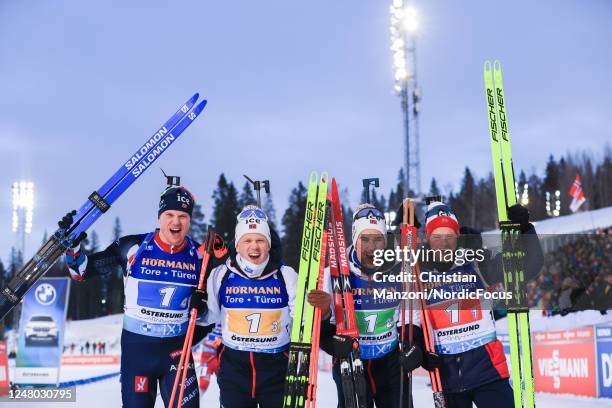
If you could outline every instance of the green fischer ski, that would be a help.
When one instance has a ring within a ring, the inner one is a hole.
[[[316,289],[320,267],[321,251],[325,226],[326,201],[328,186],[328,178],[327,173],[322,173],[319,180],[315,171],[310,176],[305,213],[299,268],[289,353],[289,358],[285,389],[284,408],[303,408],[306,402],[309,378],[310,356],[312,343],[314,312],[314,307],[306,301],[306,296],[311,290]]]
[[[519,242],[520,226],[508,221],[507,208],[517,203],[510,140],[500,61],[486,61],[484,65],[484,79],[488,112],[488,118],[495,183],[498,213],[502,238],[502,256],[504,283],[506,290],[511,290],[513,297],[508,303],[508,329],[510,345],[511,374],[512,378],[515,408],[526,407],[535,407],[535,395],[532,365],[532,357],[529,321],[529,310],[525,296],[524,267],[524,253]]]

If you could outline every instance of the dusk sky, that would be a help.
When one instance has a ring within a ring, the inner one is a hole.
[[[306,183],[310,170],[326,170],[350,191],[350,205],[356,206],[363,177],[379,177],[385,197],[396,183],[404,149],[399,98],[394,94],[389,32],[389,0],[325,1],[148,1],[4,0],[0,2],[0,193],[0,256],[5,262],[16,237],[11,232],[11,182],[25,178],[36,183],[34,229],[27,242],[27,257],[39,246],[44,230],[52,232],[58,219],[68,210],[79,207],[92,190],[97,188],[196,90],[210,102],[200,118],[94,227],[106,245],[115,216],[121,217],[124,234],[149,231],[156,226],[158,196],[165,182],[158,168],[179,176],[203,204],[208,221],[213,188],[222,171],[241,188],[244,174],[270,179],[279,221],[289,195],[300,179]],[[492,170],[481,66],[487,58],[502,61],[515,168],[542,173],[548,156],[585,150],[598,158],[605,143],[611,141],[612,2],[605,0],[565,0],[497,2],[493,1],[415,1],[421,24],[418,41],[418,75],[422,90],[421,138],[422,184],[426,190],[433,176],[445,190],[457,188],[466,165],[480,177]]]

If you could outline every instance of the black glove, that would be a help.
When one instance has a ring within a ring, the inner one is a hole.
[[[508,218],[511,222],[515,223],[520,224],[521,232],[525,232],[530,228],[529,217],[529,210],[525,207],[517,204],[508,208],[507,212]]]
[[[458,242],[458,246],[466,249],[470,249],[475,250],[482,249],[483,245],[481,231],[468,227],[460,227],[460,234]]]
[[[412,346],[403,351],[399,355],[399,360],[401,365],[407,372],[411,372],[420,366],[421,366],[423,359],[423,355],[422,351],[418,345],[414,344]]]
[[[196,308],[197,312],[198,312],[198,316],[202,316],[208,311],[207,302],[207,295],[204,290],[200,290],[193,286],[190,298],[190,308]]]
[[[423,352],[416,343],[409,348],[401,353],[400,352],[399,359],[400,363],[406,371],[410,372],[421,366],[426,370],[431,371],[442,366],[442,359],[438,354],[429,352]]]
[[[62,229],[66,230],[72,225],[74,221],[73,217],[78,212],[75,210],[70,211],[58,222],[58,226]],[[73,240],[70,244],[70,248],[77,248],[80,243],[87,237],[87,233],[84,231],[82,231],[77,238]]]
[[[74,220],[73,221],[74,214],[75,216],[77,212],[76,210],[72,210],[72,211],[67,213],[58,223],[58,226],[63,229],[67,229],[68,228],[72,225]]]
[[[350,336],[346,335],[334,335],[332,340],[333,348],[333,357],[340,359],[348,358],[347,357],[354,349],[358,348],[358,341],[354,338]]]
[[[442,359],[438,354],[431,352],[426,352],[423,357],[422,366],[422,367],[428,371],[432,371],[436,369],[438,369],[442,367]]]

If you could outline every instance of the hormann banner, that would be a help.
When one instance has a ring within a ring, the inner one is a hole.
[[[69,284],[69,278],[42,278],[34,285],[24,297],[19,328],[19,334],[15,376],[14,382],[18,384],[57,385],[59,381],[59,371],[61,358]]]

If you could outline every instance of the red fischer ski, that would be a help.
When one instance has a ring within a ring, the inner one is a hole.
[[[349,336],[356,340],[359,336],[356,320],[346,245],[343,223],[343,218],[336,181],[333,177],[331,188],[331,209],[328,227],[328,255],[333,293],[334,312],[336,323],[336,334]],[[354,342],[356,346],[348,357],[340,360],[340,371],[346,408],[366,408],[366,392],[365,373],[360,355],[357,341]]]
[[[309,385],[305,407],[306,408],[316,408],[316,398],[318,374],[320,339],[320,328],[322,316],[321,313],[321,309],[315,307],[314,316],[312,342],[312,346],[309,376]],[[325,257],[326,256],[322,255],[320,261],[319,275],[317,282],[317,290],[324,290],[324,279]],[[328,230],[323,230],[321,249],[321,254],[326,254],[326,250]]]

